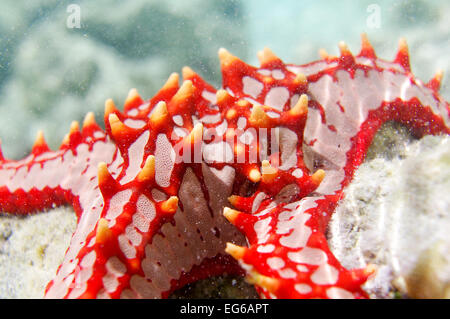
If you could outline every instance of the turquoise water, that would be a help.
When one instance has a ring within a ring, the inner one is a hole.
[[[325,48],[330,54],[338,54],[337,42],[344,40],[355,54],[360,50],[359,34],[367,33],[379,56],[391,60],[395,55],[399,37],[405,37],[409,42],[413,70],[418,77],[427,82],[437,69],[450,70],[449,51],[450,5],[448,1],[403,0],[391,1],[340,1],[286,0],[208,1],[204,0],[186,1],[103,0],[89,1],[17,1],[3,0],[0,12],[0,136],[4,155],[11,158],[20,158],[29,152],[37,131],[42,128],[51,148],[58,147],[72,120],[82,121],[86,112],[95,111],[97,122],[101,122],[104,100],[112,96],[118,106],[122,104],[130,88],[136,87],[145,99],[151,97],[165,81],[171,72],[180,72],[183,65],[188,65],[216,86],[220,86],[220,74],[217,51],[222,46],[248,63],[257,64],[256,52],[267,45],[286,62],[303,64],[318,58],[318,49]],[[447,76],[442,87],[445,98],[450,98]]]

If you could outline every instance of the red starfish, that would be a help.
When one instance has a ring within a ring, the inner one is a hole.
[[[92,113],[87,114],[81,132],[74,121],[59,150],[51,152],[40,132],[30,155],[19,161],[6,160],[0,155],[0,210],[23,214],[71,203],[77,215],[78,225],[61,266],[46,290],[46,297],[89,298],[159,298],[192,281],[226,272],[247,275],[248,281],[255,284],[261,296],[284,298],[367,298],[361,286],[375,268],[345,270],[328,248],[325,233],[328,221],[345,187],[362,161],[376,131],[386,121],[395,120],[409,127],[415,135],[450,133],[449,106],[438,94],[442,73],[425,85],[411,74],[406,43],[402,39],[396,59],[392,63],[378,58],[364,35],[360,55],[353,56],[345,44],[340,43],[341,57],[332,57],[323,52],[321,60],[300,66],[285,64],[268,49],[259,52],[260,68],[249,66],[223,49],[219,51],[223,77],[223,88],[217,91],[186,66],[183,70],[183,84],[178,88],[178,74],[172,74],[161,90],[151,100],[143,101],[134,88],[130,92],[121,113],[110,99],[105,102],[105,132],[96,124]],[[237,210],[226,207],[228,198]],[[226,255],[225,251],[238,260],[240,266]]]

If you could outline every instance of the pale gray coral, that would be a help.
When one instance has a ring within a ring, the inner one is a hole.
[[[450,197],[450,140],[448,136],[443,137],[427,136],[406,146],[400,152],[404,158],[396,157],[390,160],[378,157],[364,163],[358,169],[352,182],[345,190],[345,197],[339,205],[330,222],[328,235],[330,248],[346,268],[358,268],[370,263],[377,265],[378,273],[366,286],[372,297],[393,297],[394,290],[398,290],[406,296],[444,298],[446,293],[444,288],[450,284],[450,261],[444,257],[450,255],[450,233]],[[425,258],[426,252],[439,243],[443,243],[440,250],[433,250],[441,257]],[[439,288],[432,288],[435,284],[431,278],[440,278]]]
[[[46,286],[56,273],[57,268],[62,261],[76,226],[76,217],[72,209],[62,207],[46,213],[41,213],[24,217],[8,215],[0,215],[0,299],[11,298],[42,298]]]

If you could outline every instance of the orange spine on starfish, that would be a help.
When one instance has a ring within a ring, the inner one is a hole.
[[[33,147],[31,152],[36,156],[46,152],[50,151],[50,150],[44,138],[43,131],[38,131]]]

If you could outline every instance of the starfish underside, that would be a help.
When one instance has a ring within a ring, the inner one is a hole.
[[[47,285],[45,296],[51,298],[163,298],[179,287],[202,278],[225,273],[246,275],[247,281],[253,284],[262,298],[367,298],[362,285],[375,270],[375,266],[350,270],[345,269],[329,250],[325,234],[329,219],[355,171],[361,163],[378,128],[387,121],[396,121],[408,127],[415,136],[450,133],[449,106],[438,94],[442,73],[438,74],[426,85],[411,74],[407,43],[402,39],[395,60],[391,62],[377,58],[367,38],[363,35],[361,52],[355,57],[343,42],[339,44],[341,55],[337,58],[321,51],[321,60],[304,65],[285,64],[268,49],[259,52],[260,68],[247,65],[224,49],[219,50],[224,86],[217,91],[187,66],[183,70],[183,82],[180,88],[178,74],[173,73],[159,92],[146,102],[132,88],[121,113],[110,99],[105,102],[105,131],[96,124],[92,113],[87,113],[81,131],[76,121],[57,152],[50,150],[40,132],[29,156],[19,161],[4,159],[0,151],[0,211],[25,214],[65,204],[73,205],[79,222],[56,277]]]

